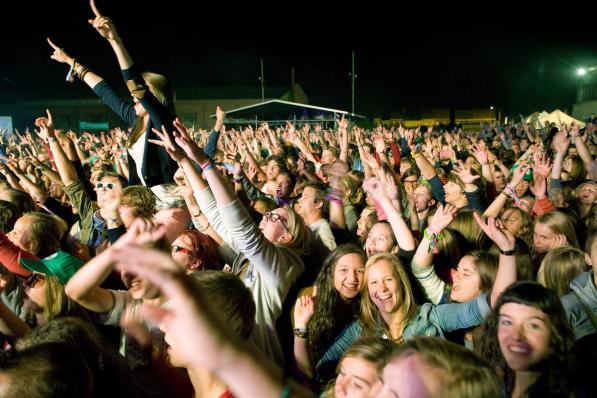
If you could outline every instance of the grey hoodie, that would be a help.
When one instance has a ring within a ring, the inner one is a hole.
[[[586,312],[584,307],[573,293],[569,293],[561,297],[561,300],[567,315],[568,320],[573,330],[576,341],[586,336],[597,332],[593,326],[589,317]],[[572,280],[569,287],[575,292],[592,312],[597,315],[597,288],[593,282],[594,276],[593,270],[582,273]]]

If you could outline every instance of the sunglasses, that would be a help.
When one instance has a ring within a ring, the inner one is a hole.
[[[101,183],[96,183],[95,188],[97,190],[99,190],[103,188],[107,190],[111,190],[114,189],[115,185],[114,183],[103,183],[99,182]]]
[[[37,288],[43,286],[45,283],[46,278],[44,274],[37,273],[33,273],[25,280],[25,284],[31,288]]]
[[[171,248],[172,252],[181,252],[187,254],[191,254],[190,250],[179,246],[177,245],[171,245]]]
[[[271,211],[267,212],[262,216],[268,221],[277,222],[279,222],[283,225],[287,232],[288,230],[288,220],[284,217],[278,214]]]

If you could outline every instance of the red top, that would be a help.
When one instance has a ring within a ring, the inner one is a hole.
[[[21,258],[38,260],[38,257],[30,253],[19,248],[8,239],[4,233],[0,232],[0,261],[9,271],[18,276],[26,279],[32,272],[20,265],[19,261]]]

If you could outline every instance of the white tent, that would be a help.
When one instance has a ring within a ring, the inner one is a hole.
[[[557,109],[552,112],[548,114],[548,113],[544,111],[540,113],[536,112],[530,115],[525,121],[530,124],[536,128],[540,128],[544,127],[548,123],[554,123],[558,126],[564,124],[569,126],[573,123],[581,128],[585,127],[586,123],[576,119]]]

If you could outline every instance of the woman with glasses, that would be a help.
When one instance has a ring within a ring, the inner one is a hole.
[[[214,240],[207,235],[195,230],[186,230],[175,239],[171,246],[171,253],[174,260],[186,269],[188,273],[204,270],[222,270],[222,265],[217,250],[217,246]]]
[[[280,207],[264,215],[258,227],[253,221],[249,213],[236,196],[219,171],[188,134],[185,126],[177,120],[175,126],[178,131],[174,133],[176,144],[166,132],[159,134],[163,140],[158,144],[165,146],[169,153],[182,167],[192,187],[201,208],[222,238],[241,255],[237,258],[232,266],[233,272],[241,277],[252,293],[256,303],[256,323],[251,340],[271,359],[280,364],[284,362],[282,348],[276,331],[276,321],[282,312],[284,301],[292,285],[304,270],[304,265],[300,257],[308,251],[310,236],[301,217],[289,206]],[[209,189],[196,171],[193,161],[197,163],[203,171],[203,177],[209,184]]]

